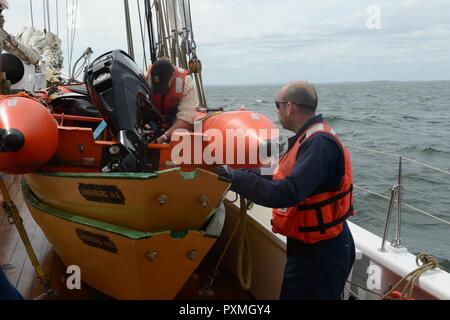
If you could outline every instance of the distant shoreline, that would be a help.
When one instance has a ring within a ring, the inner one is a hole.
[[[404,84],[411,83],[421,83],[450,82],[450,80],[410,80],[406,81],[392,80],[375,80],[371,81],[353,81],[331,82],[312,82],[313,84],[320,85],[337,85],[360,84],[371,84],[392,83]],[[256,83],[254,84],[205,84],[205,88],[212,87],[268,87],[281,86],[285,83]]]

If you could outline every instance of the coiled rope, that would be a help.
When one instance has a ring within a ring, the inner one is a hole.
[[[391,290],[382,297],[382,300],[389,300],[393,298],[398,298],[401,300],[409,300],[413,299],[412,294],[415,287],[419,279],[424,273],[428,271],[436,268],[440,268],[438,261],[435,257],[426,253],[420,253],[416,258],[417,269],[411,272],[400,280]],[[406,283],[400,295],[398,291],[396,291],[405,281]]]
[[[240,197],[240,206],[241,216],[239,228],[239,239],[237,261],[237,265],[238,279],[242,289],[246,290],[250,289],[251,285],[253,266],[253,262],[251,252],[250,244],[247,232],[247,220],[248,216],[247,212],[248,208],[248,204],[246,200],[242,197]],[[246,263],[244,268],[244,258]]]

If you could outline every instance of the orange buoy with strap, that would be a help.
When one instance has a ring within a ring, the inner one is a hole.
[[[40,103],[36,100],[24,94],[17,95],[0,96],[0,172],[11,174],[22,174],[32,172],[38,169],[48,163],[55,153],[58,145],[58,132],[57,123],[47,109]]]

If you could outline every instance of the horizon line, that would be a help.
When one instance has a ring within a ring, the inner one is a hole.
[[[307,81],[313,84],[323,85],[346,84],[352,84],[373,83],[378,83],[382,82],[389,83],[387,82],[401,83],[416,83],[421,82],[425,83],[430,82],[450,82],[450,79],[439,79],[437,80],[375,80],[353,81],[317,81],[319,82],[313,81]],[[236,84],[228,83],[221,83],[223,84],[215,83],[210,83],[212,84],[205,83],[205,87],[225,87],[248,86],[282,86],[290,82],[283,83],[279,82],[274,82],[272,83],[234,83]]]

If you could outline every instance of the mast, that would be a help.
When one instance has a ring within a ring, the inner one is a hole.
[[[152,64],[157,61],[156,49],[156,45],[154,29],[153,22],[153,16],[151,8],[151,0],[144,0],[145,8],[145,14],[147,25],[148,32],[149,36],[150,56]]]
[[[128,53],[133,60],[134,60],[134,52],[133,39],[131,26],[130,13],[129,5],[128,0],[124,0],[124,8],[125,12],[126,28],[127,37],[128,49]]]
[[[192,20],[190,4],[190,0],[155,0],[154,6],[156,13],[156,20],[158,36],[158,41],[156,45],[158,49],[158,57],[166,56],[173,63],[179,67],[188,70],[192,78],[195,80],[201,108],[207,108],[207,102],[203,86],[202,71],[202,66],[201,62],[198,58],[192,25]]]

